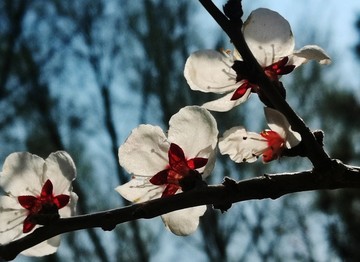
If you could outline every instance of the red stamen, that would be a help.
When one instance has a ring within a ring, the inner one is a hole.
[[[245,79],[243,84],[237,89],[235,91],[232,97],[231,96],[231,100],[236,100],[240,98],[246,93],[248,89],[251,89],[251,92],[255,93],[256,91],[257,93],[257,85],[254,84]]]
[[[180,187],[172,184],[168,184],[163,192],[161,197],[165,197],[170,196],[175,194]]]
[[[293,65],[285,65],[288,63],[289,59],[288,57],[284,57],[284,58],[275,63],[272,64],[264,68],[265,73],[271,80],[276,81],[277,81],[279,77],[277,76],[282,75],[283,75],[291,73],[295,68],[295,66]]]
[[[152,183],[154,185],[162,185],[166,184],[167,181],[168,171],[166,168],[165,170],[163,170],[159,172],[150,179],[150,183]]]
[[[271,65],[270,66],[273,70],[277,70],[284,67],[287,63],[289,59],[287,58],[289,57],[284,57],[283,59],[279,60],[279,61],[274,63]]]
[[[25,208],[26,209],[32,209],[35,204],[37,200],[37,198],[33,196],[20,196],[19,195],[18,200],[21,206]]]
[[[230,100],[236,100],[242,97],[246,92],[250,88],[253,93],[259,92],[258,87],[254,82],[257,81],[253,78],[251,76],[244,65],[243,61],[236,61],[232,67],[237,73],[236,82],[244,81],[235,91],[233,95]],[[295,65],[287,65],[289,58],[285,57],[280,60],[264,68],[264,73],[273,81],[278,81],[280,75],[285,75],[291,73],[295,69]]]
[[[185,156],[183,150],[177,145],[173,143],[171,143],[170,148],[168,152],[169,163],[170,165],[171,166],[177,163],[185,160]]]
[[[53,190],[53,186],[51,181],[48,179],[45,183],[42,188],[41,195],[39,195],[43,198],[46,198],[52,195]]]
[[[18,196],[18,200],[20,205],[24,208],[28,210],[29,212],[27,216],[24,221],[23,228],[23,233],[27,233],[31,231],[35,227],[36,223],[31,220],[31,216],[39,214],[53,212],[57,212],[57,210],[63,208],[69,203],[70,199],[70,195],[61,194],[54,197],[53,190],[53,186],[52,182],[48,179],[44,184],[42,188],[41,192],[39,196],[34,196],[28,195],[22,196]]]
[[[231,100],[236,100],[240,98],[246,93],[247,89],[251,88],[250,85],[250,84],[247,80],[241,85],[240,86],[240,87],[236,89],[232,97],[231,96]]]
[[[31,231],[36,225],[36,224],[30,221],[30,216],[27,216],[25,220],[24,219],[23,228],[23,233],[27,233]]]
[[[154,185],[166,185],[165,189],[161,197],[173,195],[181,188],[180,181],[186,177],[191,176],[198,173],[196,169],[203,167],[208,163],[208,159],[199,157],[197,157],[187,160],[183,151],[180,146],[174,143],[171,143],[168,153],[169,163],[169,167],[159,172],[152,177],[148,180]]]
[[[194,158],[187,161],[187,164],[190,169],[197,169],[203,167],[207,164],[208,160],[207,158],[203,158],[197,157],[199,158]]]
[[[259,134],[264,137],[267,140],[268,148],[263,152],[262,157],[263,155],[263,161],[266,163],[278,158],[281,156],[281,153],[284,148],[285,144],[285,141],[277,132],[269,130],[270,131],[264,131]]]
[[[70,200],[70,196],[69,195],[61,194],[62,195],[55,196],[53,200],[54,204],[56,205],[58,209],[60,209],[64,207],[68,204]]]

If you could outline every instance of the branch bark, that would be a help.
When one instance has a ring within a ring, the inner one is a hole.
[[[91,214],[59,219],[51,224],[38,228],[27,236],[4,245],[0,245],[0,258],[7,260],[12,260],[22,251],[54,236],[68,232],[97,227],[107,231],[114,229],[119,224],[140,219],[150,219],[172,211],[200,205],[212,205],[223,210],[227,209],[233,203],[254,199],[276,199],[280,197],[291,193],[315,190],[349,188],[360,188],[360,167],[355,167],[342,164],[340,161],[332,160],[327,172],[319,173],[317,169],[294,173],[269,174],[237,182],[225,177],[224,183],[220,185],[207,186],[165,198],[157,199],[116,209]]]

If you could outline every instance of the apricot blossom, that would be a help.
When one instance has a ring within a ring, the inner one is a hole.
[[[126,199],[133,202],[142,202],[157,198],[166,197],[191,189],[201,185],[202,179],[209,175],[215,164],[215,150],[218,132],[216,122],[212,115],[206,109],[196,106],[189,106],[182,109],[176,114],[172,116],[169,122],[169,129],[166,135],[160,127],[149,125],[141,125],[134,129],[123,145],[119,149],[119,161],[121,166],[132,175],[131,181],[115,189]],[[203,215],[206,210],[206,206],[199,206],[172,212],[162,215],[162,219],[165,224],[175,235],[188,235],[195,231],[199,223],[199,217]]]
[[[266,119],[271,130],[262,131],[260,134],[252,132],[247,132],[243,126],[234,127],[226,131],[223,136],[219,141],[219,149],[222,154],[228,154],[232,160],[238,163],[245,162],[254,162],[262,155],[263,162],[266,163],[281,157],[282,151],[286,148],[291,148],[300,143],[301,139],[300,134],[292,130],[290,125],[284,115],[278,111],[268,107],[264,109]]]
[[[4,163],[2,172],[0,174],[0,187],[6,194],[0,197],[0,244],[4,244],[20,238],[31,232],[42,224],[49,224],[60,217],[68,217],[74,214],[77,200],[77,195],[72,192],[72,187],[71,183],[75,179],[76,171],[74,163],[70,156],[65,151],[59,151],[49,155],[45,160],[38,156],[25,152],[9,154]],[[60,236],[56,236],[41,243],[22,252],[23,255],[34,256],[44,256],[56,252],[60,242]]]

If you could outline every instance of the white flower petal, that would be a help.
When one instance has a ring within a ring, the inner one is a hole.
[[[64,207],[60,209],[59,210],[59,214],[61,218],[70,217],[76,214],[76,206],[78,199],[78,197],[76,193],[72,192],[70,194],[70,200],[68,204]]]
[[[168,156],[169,142],[160,127],[149,125],[140,125],[138,128],[134,129],[123,145],[120,146],[119,151],[119,161],[121,166],[128,172],[135,175],[151,177],[161,170],[165,169],[168,163]]]
[[[1,215],[0,224],[0,244],[4,244],[20,238],[26,235],[22,233],[23,226],[23,222],[27,215],[27,210],[21,207],[16,199],[16,198],[5,196],[0,196],[0,211]],[[54,253],[57,249],[60,243],[60,236],[57,236],[41,243],[20,253],[27,256],[43,256]],[[62,209],[58,210],[61,211]]]
[[[297,145],[301,142],[301,135],[299,133],[292,130],[291,127],[287,130],[286,135],[286,146],[287,148],[291,148]]]
[[[290,128],[290,125],[286,118],[283,114],[276,110],[269,107],[265,107],[264,110],[265,117],[268,125],[271,130],[276,132],[277,133],[284,139],[286,138],[286,130]]]
[[[1,213],[0,222],[0,244],[8,243],[22,235],[23,222],[27,215],[27,210],[21,207],[16,198],[5,196],[0,196],[0,215]]]
[[[53,191],[54,195],[64,194],[68,194],[72,189],[71,183],[76,177],[76,170],[75,165],[72,159],[68,153],[64,151],[58,151],[54,153],[51,153],[45,161],[45,173],[48,179],[52,182],[53,186]]]
[[[242,103],[244,103],[249,97],[251,93],[251,89],[248,89],[244,95],[240,98],[236,100],[231,100],[232,97],[234,93],[232,92],[216,100],[211,101],[203,104],[202,107],[212,111],[223,112],[224,112],[228,111]]]
[[[216,146],[218,133],[216,119],[205,109],[198,106],[188,106],[183,108],[177,113],[170,118],[169,125],[168,138],[169,142],[175,143],[181,147],[185,154],[186,158],[203,157],[207,158],[212,153]]]
[[[245,162],[255,162],[260,155],[268,146],[267,141],[260,135],[256,133],[251,132],[247,132],[244,127],[238,126],[240,127],[234,127],[226,131],[223,136],[219,141],[219,147],[221,154],[228,154],[230,158],[234,161],[238,163]]]
[[[208,160],[206,166],[204,168],[196,169],[200,172],[202,172],[202,178],[205,178],[210,175],[212,171],[214,168],[216,160],[216,152],[217,152],[216,148],[214,149],[212,149],[211,153],[208,157]]]
[[[186,61],[184,71],[184,75],[189,85],[192,90],[198,90],[204,92],[208,92],[221,93],[228,92],[237,88],[236,81],[236,72],[230,67],[234,64],[233,59],[224,55],[219,52],[212,50],[202,50],[193,53]]]
[[[289,56],[294,51],[295,44],[291,28],[287,20],[283,18],[280,14],[271,10],[263,8],[259,8],[252,12],[244,24],[243,31],[245,39],[249,47],[260,64],[263,67],[270,65],[284,57]]]
[[[326,65],[330,64],[331,63],[331,59],[330,58],[322,48],[316,45],[307,45],[302,48],[293,52],[293,56],[289,59],[291,64],[296,66],[296,67],[306,63],[311,60],[314,60],[321,64]]]
[[[274,109],[265,106],[264,111],[265,115],[268,125],[270,129],[276,132],[283,138],[286,140],[286,147],[289,148],[293,147],[300,143],[301,139],[301,137],[299,133],[292,130],[290,125],[288,121],[284,115],[278,111]]]
[[[162,193],[164,190],[165,186],[161,186],[153,185],[148,181],[148,178],[144,177],[135,177],[132,179],[127,183],[119,186],[114,189],[122,196],[129,201],[134,202],[144,202],[152,199],[159,198],[161,197]]]
[[[194,232],[197,228],[199,224],[199,218],[204,214],[206,210],[206,206],[196,206],[198,207],[193,207],[175,211],[165,214],[161,216],[164,223],[167,228],[173,233],[180,236],[185,236],[190,234]]]
[[[41,189],[44,182],[44,165],[45,161],[41,157],[25,152],[19,153],[13,153],[8,156],[5,160],[3,167],[3,171],[0,176],[0,185],[4,190],[6,192],[14,196],[25,195],[35,195],[39,194]]]
[[[56,236],[54,237],[49,239],[36,245],[35,246],[21,252],[22,255],[29,256],[34,256],[38,257],[47,255],[52,254],[56,252],[60,244],[60,236]]]

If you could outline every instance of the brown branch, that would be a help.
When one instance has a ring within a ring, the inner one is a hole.
[[[50,238],[63,233],[84,229],[99,227],[105,230],[112,230],[119,224],[144,218],[149,219],[173,211],[195,206],[204,205],[213,205],[219,207],[230,207],[232,203],[244,201],[252,199],[276,199],[284,195],[297,192],[325,189],[356,188],[360,188],[360,167],[354,167],[345,165],[338,161],[333,160],[326,173],[320,173],[316,170],[312,170],[295,173],[289,173],[265,175],[237,182],[227,178],[222,185],[209,186],[178,194],[170,197],[157,199],[116,209],[91,214],[59,219],[48,225],[38,228],[30,234],[20,239],[4,245],[0,245],[0,258],[7,260],[12,260],[22,251]]]
[[[310,130],[299,116],[294,111],[280,94],[278,90],[265,74],[263,69],[259,64],[251,52],[246,42],[242,33],[242,22],[240,19],[236,20],[229,20],[214,4],[211,0],[199,0],[204,7],[230,38],[232,42],[241,55],[246,65],[250,67],[252,72],[256,75],[258,84],[264,94],[274,107],[285,115],[294,130],[300,133],[305,147],[307,156],[314,166],[316,168],[322,169],[322,168],[326,169],[328,166],[331,160],[319,143],[317,143],[316,139]],[[241,8],[241,1],[239,0],[238,3],[239,4],[238,8]]]

